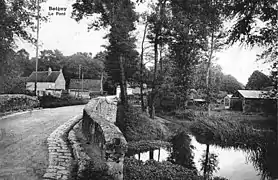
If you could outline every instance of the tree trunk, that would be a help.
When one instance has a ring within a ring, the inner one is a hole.
[[[121,90],[120,95],[121,103],[126,107],[128,105],[127,94],[127,88],[124,70],[123,60],[123,56],[121,54],[119,58],[120,74],[120,88]]]
[[[141,106],[142,112],[145,112],[144,95],[143,94],[143,66],[144,50],[144,44],[146,35],[147,29],[148,24],[146,23],[145,25],[143,37],[141,48],[141,55],[140,70],[140,94]]]
[[[158,32],[155,37],[154,46],[154,51],[155,55],[154,60],[154,71],[153,75],[152,90],[150,98],[150,118],[154,119],[155,115],[155,100],[157,92],[155,91],[157,91],[156,87],[157,75],[157,70],[158,54]]]
[[[159,147],[158,154],[158,163],[160,159],[160,149]]]
[[[207,144],[206,153],[204,170],[204,175],[203,173],[204,180],[208,180],[207,169],[208,165],[209,151],[209,144]]]
[[[152,86],[152,90],[150,100],[150,106],[149,104],[150,110],[150,118],[154,119],[155,115],[155,103],[157,92],[157,85],[156,87],[157,81],[157,74],[158,56],[158,46],[160,43],[159,37],[161,36],[162,22],[161,18],[163,17],[165,13],[164,12],[166,4],[166,0],[160,0],[159,3],[160,12],[159,13],[159,19],[157,23],[156,21],[155,30],[154,47],[154,70]]]
[[[149,153],[149,159],[152,160],[154,159],[154,150],[150,150]]]
[[[159,54],[160,58],[159,62],[160,64],[160,70],[162,74],[163,67],[162,54],[162,52],[163,48],[161,43],[160,45],[160,50]]]
[[[1,64],[3,65],[1,65],[0,74],[0,94],[4,93],[4,63],[2,63],[4,60],[2,60]]]
[[[210,102],[211,100],[210,83],[210,74],[211,62],[214,49],[214,31],[212,32],[211,41],[211,47],[208,61],[206,77],[206,81],[207,95],[208,113],[208,117],[212,116],[211,115],[211,106]],[[207,144],[206,155],[204,171],[204,180],[208,179],[207,170],[209,154],[209,144]]]
[[[208,116],[210,116],[211,112],[211,106],[210,108],[211,104],[210,103],[211,99],[210,84],[210,80],[211,76],[210,78],[211,65],[212,57],[214,49],[214,32],[212,32],[211,41],[211,46],[208,62],[207,66],[206,79],[207,96],[208,110]]]

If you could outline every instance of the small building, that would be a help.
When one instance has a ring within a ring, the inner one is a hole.
[[[233,100],[230,105],[231,109],[237,110],[241,110],[244,112],[255,112],[268,113],[272,113],[276,111],[276,101],[275,99],[265,98],[265,96],[267,93],[267,91],[253,90],[238,90],[232,97]]]
[[[224,99],[224,105],[225,109],[230,109],[231,103],[231,99],[233,95],[234,94],[229,94],[225,96]]]
[[[48,95],[61,96],[63,90],[65,90],[66,82],[64,76],[61,68],[60,71],[52,71],[51,67],[50,69],[49,67],[48,71],[38,71],[37,74],[37,91],[36,93],[40,96],[44,95]],[[30,76],[27,78],[26,83],[26,89],[30,91],[35,91],[36,73],[37,72],[32,72]]]
[[[74,96],[90,97],[90,95],[94,94],[99,95],[103,94],[103,84],[102,79],[72,79],[70,80],[69,89],[69,93]]]

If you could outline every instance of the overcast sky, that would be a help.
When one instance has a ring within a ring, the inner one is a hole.
[[[72,9],[71,5],[75,0],[48,0],[47,2],[41,4],[42,8],[42,12],[45,16],[50,12],[49,7],[58,7],[67,8],[65,16],[61,15],[55,15],[55,11],[53,16],[50,16],[49,21],[41,24],[40,31],[40,39],[39,37],[40,50],[47,49],[57,49],[61,51],[64,55],[71,55],[77,52],[91,52],[93,55],[105,49],[101,45],[107,44],[107,40],[102,39],[106,33],[104,30],[96,31],[93,30],[89,31],[87,29],[87,25],[88,21],[84,20],[78,23],[71,18],[71,13]],[[263,64],[260,62],[256,62],[256,54],[262,50],[257,47],[252,49],[244,49],[237,45],[235,45],[216,54],[216,56],[218,59],[217,63],[223,68],[223,73],[230,74],[237,78],[241,83],[246,84],[250,75],[251,75],[254,70],[260,70],[265,73],[268,74],[269,65]],[[19,48],[25,48],[29,52],[31,56],[35,56],[35,46],[19,41],[18,44]],[[141,11],[142,7],[141,6],[136,9]]]

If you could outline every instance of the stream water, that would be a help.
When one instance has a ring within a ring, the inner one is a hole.
[[[218,163],[219,170],[212,175],[217,176],[225,177],[230,180],[261,180],[261,176],[258,171],[257,172],[252,163],[247,161],[247,153],[242,150],[239,150],[231,148],[222,148],[215,146],[210,145],[210,153],[215,153],[218,157],[219,165]],[[193,153],[195,165],[201,175],[201,165],[200,160],[206,149],[206,145],[201,143],[197,142],[195,137],[190,135],[191,141],[191,145],[194,146]],[[160,147],[160,150],[154,150],[154,154],[153,158],[157,161],[166,161],[169,156],[170,156],[170,152],[166,149]],[[149,152],[141,152],[140,155],[140,160],[144,161],[149,160]],[[139,155],[137,153],[134,158],[139,159]]]

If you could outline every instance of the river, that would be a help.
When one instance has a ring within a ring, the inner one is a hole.
[[[260,180],[261,176],[258,171],[257,172],[252,163],[247,161],[247,153],[242,150],[235,149],[231,148],[222,148],[215,146],[210,145],[210,153],[215,153],[218,157],[219,165],[218,163],[219,170],[212,175],[217,176],[225,177],[230,180]],[[198,142],[194,136],[190,135],[191,141],[191,145],[194,146],[193,152],[194,160],[197,169],[202,175],[200,160],[206,149],[206,145]],[[154,160],[159,161],[166,161],[170,154],[170,153],[167,149],[161,148],[159,153],[159,150],[154,150]],[[140,160],[144,161],[149,160],[149,152],[140,152]],[[135,157],[137,159],[139,158],[138,154],[136,154]]]

